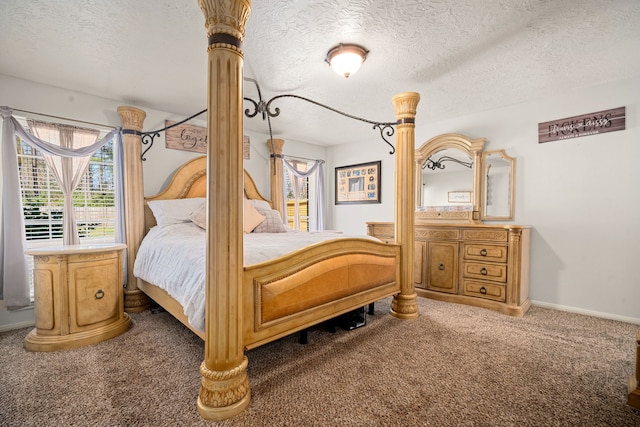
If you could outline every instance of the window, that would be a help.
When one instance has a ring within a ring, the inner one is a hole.
[[[17,144],[20,181],[27,242],[37,241],[62,239],[62,226],[63,194],[40,152],[19,139]],[[111,142],[92,155],[87,168],[73,194],[74,205],[79,237],[84,240],[114,242],[115,230],[115,196],[113,150],[113,143]],[[101,139],[107,132],[103,132],[100,136]],[[23,125],[26,130],[26,121]]]
[[[287,210],[287,224],[289,227],[303,231],[309,231],[309,225],[310,221],[309,212],[309,177],[301,178],[293,176],[289,171],[285,170],[284,176],[285,182],[285,195]],[[306,170],[307,162],[300,162],[289,160],[298,170]],[[298,197],[296,198],[293,186],[292,179],[297,179],[300,188]],[[299,222],[296,227],[295,220],[295,211],[297,206],[299,214]]]

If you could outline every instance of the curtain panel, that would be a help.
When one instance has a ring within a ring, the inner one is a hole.
[[[323,160],[316,160],[311,168],[306,171],[300,171],[292,164],[283,158],[283,164],[285,169],[294,177],[299,178],[303,178],[311,176],[315,173],[317,173],[316,182],[316,209],[315,213],[316,221],[316,231],[324,231],[324,217],[323,213],[324,201],[324,183]],[[299,179],[291,179],[292,185],[296,199],[299,197]],[[299,212],[296,205],[294,213],[295,225],[299,224]],[[287,213],[286,206],[286,192],[283,191],[285,202],[285,217]],[[286,223],[287,218],[284,218]]]

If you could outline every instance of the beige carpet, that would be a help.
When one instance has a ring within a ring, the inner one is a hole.
[[[0,426],[475,426],[640,426],[640,412],[626,405],[627,379],[635,367],[635,332],[640,326],[534,307],[524,318],[513,318],[479,308],[419,299],[420,318],[402,321],[388,315],[389,299],[377,303],[375,316],[368,316],[366,326],[353,331],[338,330],[333,335],[320,326],[309,331],[309,345],[300,345],[294,335],[248,352],[252,399],[249,408],[236,418],[217,423],[204,421],[197,415],[196,402],[200,377],[197,369],[203,358],[203,342],[167,314],[132,314],[133,328],[121,336],[96,345],[64,352],[31,353],[24,350],[22,342],[29,330],[24,329],[0,334]]]

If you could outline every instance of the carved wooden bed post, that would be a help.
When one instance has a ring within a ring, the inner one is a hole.
[[[244,356],[242,298],[243,250],[243,161],[242,155],[243,137],[242,104],[243,100],[243,55],[241,47],[250,10],[250,0],[197,0],[205,18],[205,26],[208,38],[208,124],[207,197],[209,205],[207,211],[207,237],[205,357],[200,369],[202,378],[197,407],[202,418],[214,420],[229,418],[239,413],[248,406],[250,399],[250,388],[247,373],[248,359]]]
[[[269,139],[267,143],[271,157],[270,161],[271,185],[271,194],[270,196],[273,209],[277,210],[280,214],[282,219],[285,220],[283,186],[283,167],[281,158],[283,151],[284,140],[280,139]]]
[[[141,156],[141,133],[146,115],[144,111],[134,107],[120,106],[117,110],[122,123],[124,168],[126,172],[124,175],[126,239],[127,247],[127,277],[126,288],[124,292],[124,311],[129,312],[140,312],[149,308],[150,300],[137,286],[137,279],[133,274],[134,261],[140,244],[145,233],[144,224],[144,209],[131,209],[132,206],[144,206],[144,199],[143,176]]]
[[[417,105],[420,99],[420,94],[413,92],[406,92],[396,95],[392,100],[398,120],[396,142],[395,214],[395,241],[401,244],[401,292],[395,295],[391,307],[391,314],[396,317],[406,319],[418,317],[417,302],[417,296],[414,290],[414,250],[415,238],[414,234],[415,212],[414,170],[415,146],[415,120]]]

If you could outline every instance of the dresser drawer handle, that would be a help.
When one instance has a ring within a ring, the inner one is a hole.
[[[97,299],[102,299],[105,295],[104,291],[100,289],[96,292],[95,297]]]
[[[483,256],[487,256],[487,250],[483,248],[482,250],[481,248],[480,255]]]
[[[481,268],[480,273],[482,275],[487,275],[488,272],[486,268],[482,267],[484,268]]]
[[[479,291],[482,294],[486,294],[487,292],[486,288],[483,286],[482,286]]]
[[[442,262],[441,265],[440,263],[438,267],[439,269],[440,270],[444,270],[445,268],[445,266]]]

